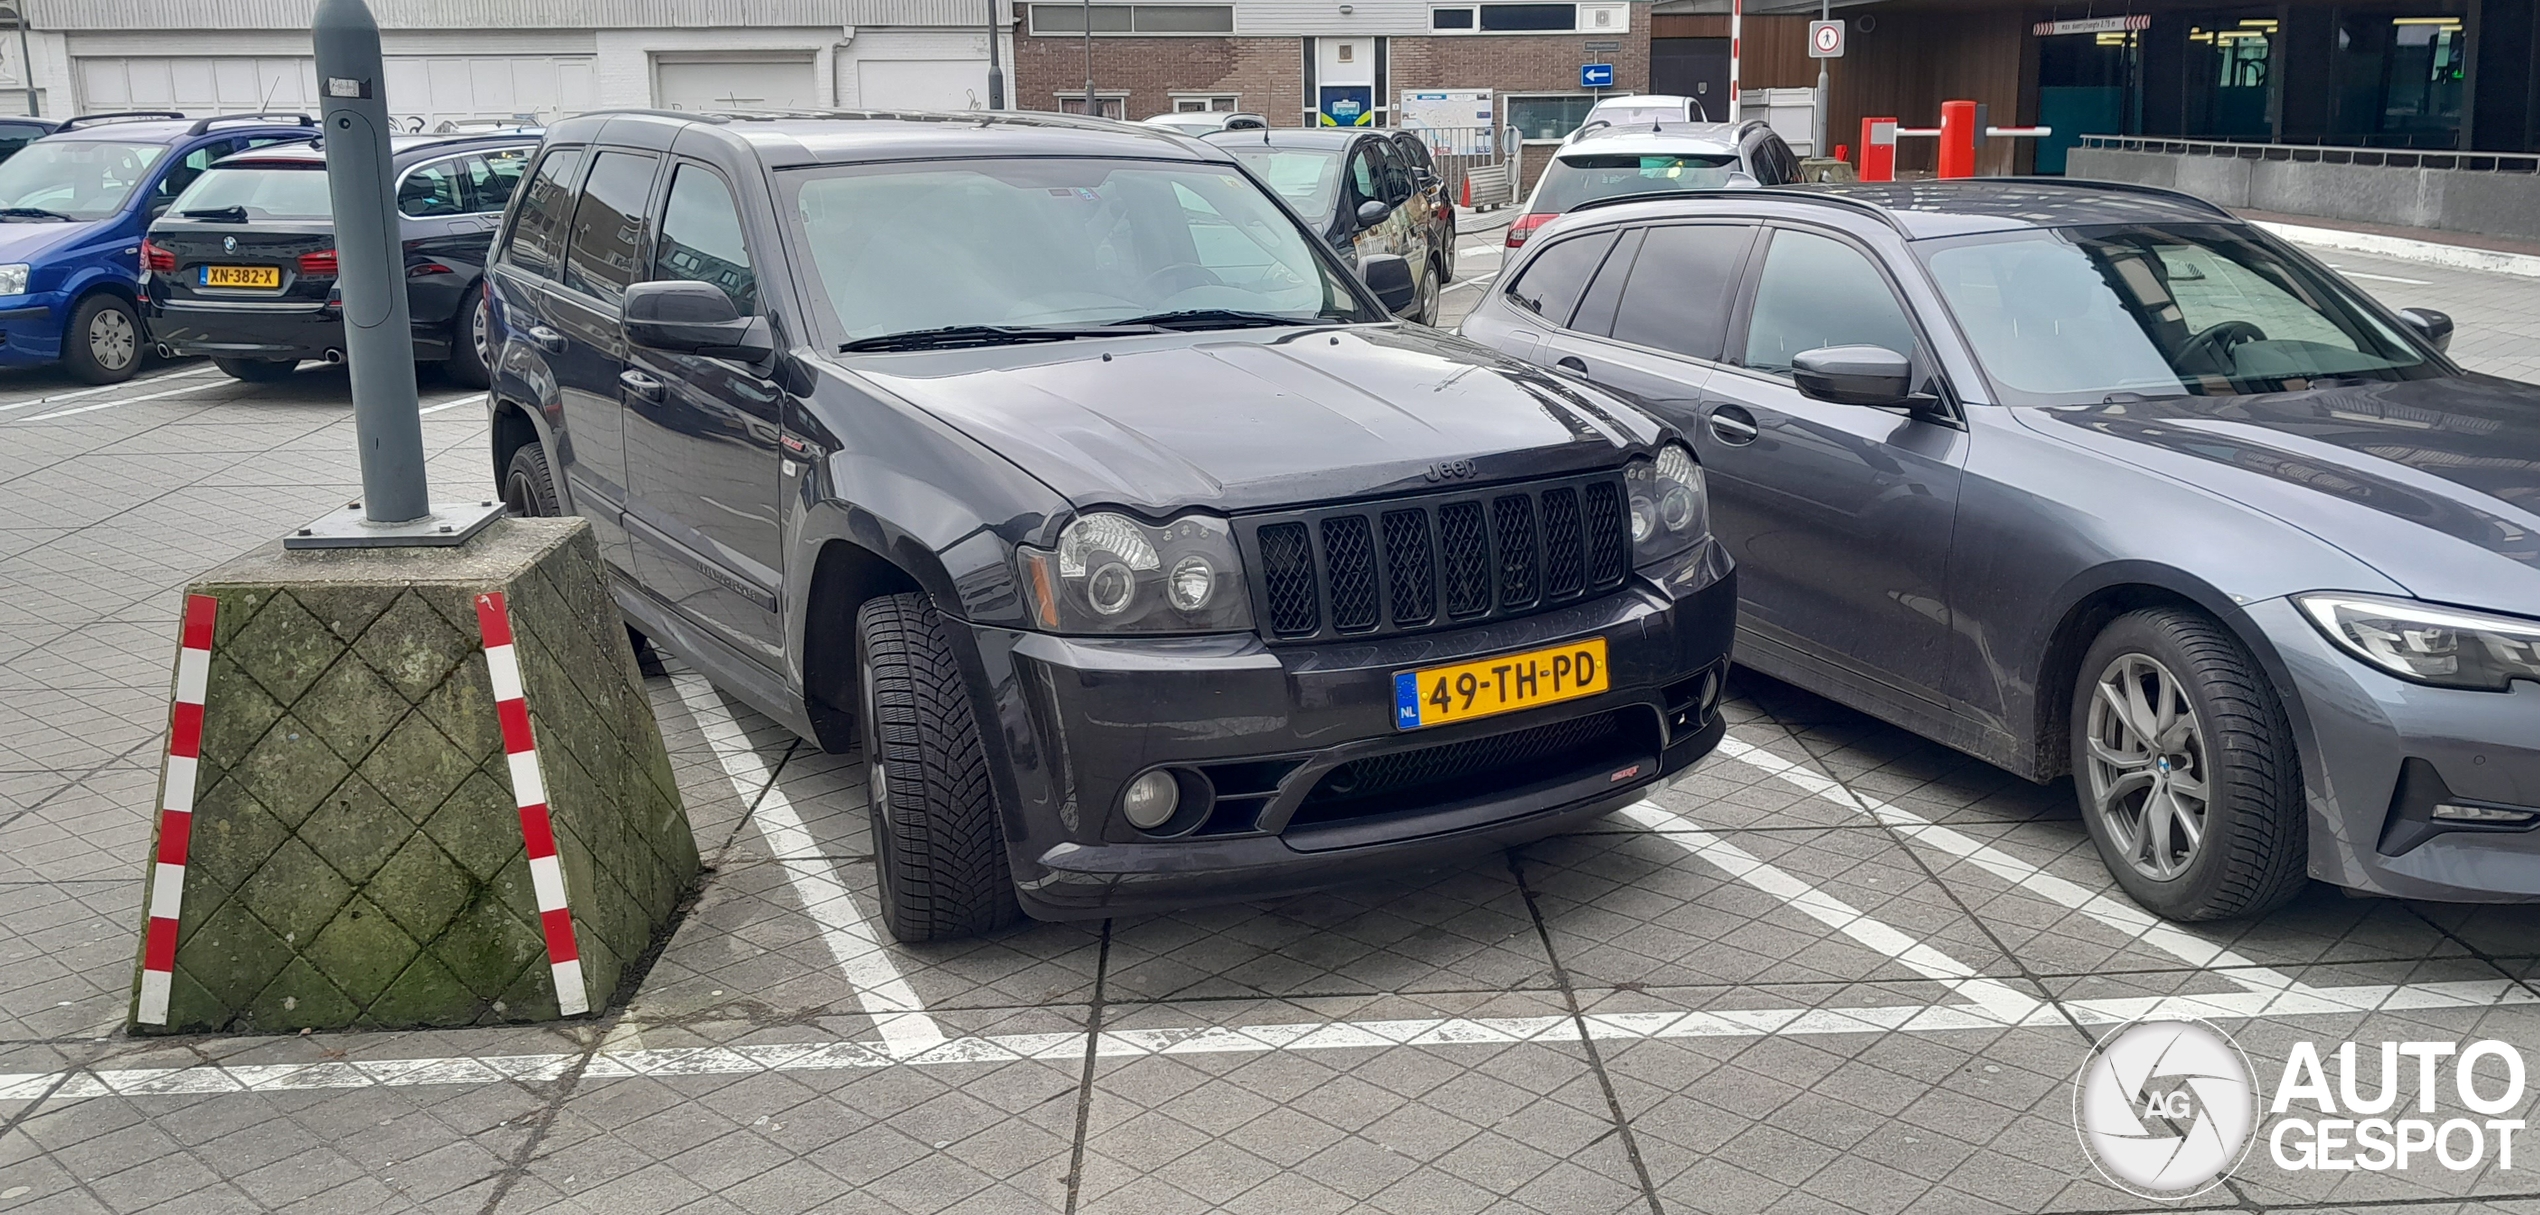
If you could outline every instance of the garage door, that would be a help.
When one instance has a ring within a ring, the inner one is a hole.
[[[752,109],[812,109],[822,104],[817,92],[812,60],[808,55],[782,60],[684,60],[660,58],[655,63],[657,104],[664,108],[680,110]]]
[[[879,109],[964,110],[986,107],[988,66],[984,59],[976,60],[869,60],[856,62],[859,107]]]
[[[265,110],[314,112],[319,106],[312,59],[302,58],[92,56],[74,60],[82,112],[169,108],[192,114]],[[528,112],[545,119],[594,108],[590,56],[516,56],[428,57],[392,56],[386,60],[389,110],[407,125],[426,129],[450,119],[505,118]]]

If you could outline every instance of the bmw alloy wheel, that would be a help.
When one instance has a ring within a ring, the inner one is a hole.
[[[2177,878],[2196,860],[2209,826],[2209,791],[2205,734],[2183,685],[2169,669],[2144,654],[2124,652],[2098,675],[2088,717],[2086,775],[2089,803],[2120,852],[2138,873],[2161,882]]]
[[[119,308],[105,308],[97,311],[90,319],[87,336],[91,356],[100,367],[118,372],[131,365],[138,356],[139,345],[138,334],[130,316]]]
[[[471,320],[471,337],[480,367],[491,367],[490,332],[490,305],[481,298]]]

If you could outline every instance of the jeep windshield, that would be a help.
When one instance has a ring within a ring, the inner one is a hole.
[[[796,219],[842,347],[860,350],[925,348],[1113,336],[1135,332],[1385,320],[1262,190],[1233,168],[1194,163],[1076,159],[1012,159],[872,165],[790,174]]]
[[[46,138],[30,143],[0,165],[0,220],[98,220],[117,213],[167,149],[160,145],[117,141]]]
[[[2094,404],[2131,397],[2225,396],[2431,377],[2448,373],[2361,303],[2352,291],[2305,259],[2284,256],[2242,229],[2220,225],[2112,225],[1998,234],[1917,245],[1946,303],[2006,404]]]

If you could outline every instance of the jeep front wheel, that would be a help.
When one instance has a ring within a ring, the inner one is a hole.
[[[1013,923],[1021,917],[997,816],[979,726],[942,619],[923,594],[898,594],[869,600],[857,612],[857,656],[863,708],[859,725],[866,766],[869,815],[885,925],[897,941],[914,943],[971,936]]]

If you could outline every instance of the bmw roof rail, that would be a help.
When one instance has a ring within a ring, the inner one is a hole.
[[[258,113],[239,113],[214,115],[197,121],[187,130],[189,135],[204,134],[217,124],[228,122],[255,122],[278,123],[314,128],[317,124],[315,119],[309,114],[297,112],[262,112]]]
[[[174,111],[159,111],[136,110],[101,112],[77,115],[62,121],[56,129],[56,133],[72,130],[87,125],[104,125],[121,122],[178,120],[188,118],[185,113]]]
[[[2240,223],[2240,217],[2220,205],[2185,191],[2145,184],[2102,180],[2065,178],[2061,184],[2110,191],[2142,194],[2190,204],[2232,221]]]
[[[1569,208],[1567,214],[1625,204],[1688,199],[1732,199],[1768,196],[1777,199],[1842,207],[1873,217],[1903,236],[1907,231],[1886,206],[1864,200],[1815,190],[1766,186],[1762,187],[1723,187],[1701,190],[1662,190],[1615,195],[1588,200]]]

